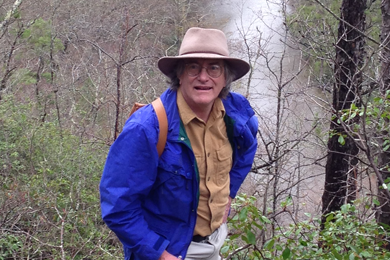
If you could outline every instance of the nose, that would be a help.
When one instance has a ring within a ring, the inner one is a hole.
[[[208,75],[206,67],[202,67],[200,73],[198,75],[198,79],[201,81],[207,81],[209,79],[209,75]]]

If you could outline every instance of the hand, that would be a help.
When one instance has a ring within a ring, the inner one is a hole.
[[[178,260],[180,259],[176,257],[169,253],[165,250],[160,257],[159,260]]]
[[[231,206],[232,199],[229,195],[228,200],[228,202],[225,209],[225,213],[223,219],[223,223],[226,223],[227,221],[227,219],[229,215]]]

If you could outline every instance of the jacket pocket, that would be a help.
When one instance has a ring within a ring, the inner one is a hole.
[[[195,192],[194,189],[193,181],[195,181],[195,176],[193,179],[193,171],[191,171],[191,167],[182,154],[174,153],[166,150],[159,160],[155,182],[152,187],[148,195],[145,199],[144,204],[146,219],[157,224],[153,226],[165,225],[174,219],[180,222],[187,221],[193,208],[193,201]]]
[[[193,179],[192,178],[192,174],[188,171],[185,170],[186,167],[184,167],[182,157],[181,155],[170,154],[167,156],[162,157],[159,161],[157,174],[156,183],[158,185],[160,185],[172,179],[174,179],[178,185],[179,185],[183,184],[180,182],[184,181]],[[170,183],[173,184],[175,183]]]
[[[188,170],[190,167],[184,167],[182,158],[179,156],[170,154],[170,155],[160,160],[158,166],[156,181],[151,191],[153,200],[154,203],[161,214],[172,214],[172,209],[175,213],[179,208],[186,212],[191,205],[193,192],[192,186],[193,176],[193,172]]]

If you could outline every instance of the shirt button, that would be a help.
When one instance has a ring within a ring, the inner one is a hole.
[[[183,141],[186,139],[183,137],[179,138]]]

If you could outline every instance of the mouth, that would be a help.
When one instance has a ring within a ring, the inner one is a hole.
[[[212,88],[213,87],[202,86],[204,87],[200,86],[193,87],[196,89],[196,90],[205,91],[211,90]]]

